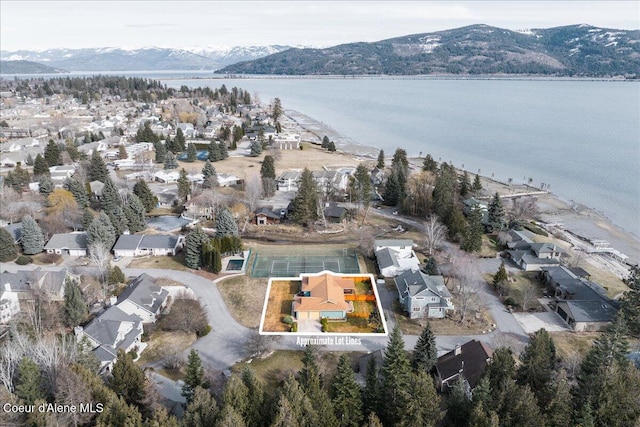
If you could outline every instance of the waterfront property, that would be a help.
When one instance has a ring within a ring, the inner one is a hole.
[[[554,244],[546,242],[539,243],[535,243],[523,232],[512,230],[508,233],[511,241],[507,243],[508,250],[506,251],[507,257],[513,261],[518,267],[525,271],[538,271],[545,267],[555,267],[561,264],[560,259],[562,255],[566,253],[563,249]]]

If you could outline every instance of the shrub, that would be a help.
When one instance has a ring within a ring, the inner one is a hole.
[[[532,232],[533,233],[547,237],[550,235],[544,230],[536,225],[532,223],[524,223],[523,226],[526,229]]]
[[[297,323],[293,323],[291,326],[291,327],[290,331],[293,332],[297,332],[298,328],[297,327]]]
[[[282,320],[284,324],[292,325],[294,323],[294,319],[289,315],[285,315]]]
[[[211,330],[207,330],[208,322],[206,312],[198,300],[187,297],[182,297],[179,295],[173,302],[168,313],[161,318],[158,322],[158,327],[163,330],[168,331],[180,331],[188,333],[194,332],[199,336],[203,336]]]
[[[212,329],[210,325],[207,324],[205,327],[197,331],[196,332],[197,337],[201,337],[205,336],[209,333],[210,333]]]
[[[25,265],[29,264],[33,261],[31,257],[22,255],[16,259],[15,263],[19,265]]]
[[[136,360],[138,357],[138,353],[135,351],[133,350],[128,353],[132,360]]]
[[[56,263],[61,259],[61,255],[53,253],[45,253],[40,257],[40,261],[43,263],[47,263],[52,264]]]
[[[322,318],[321,319],[321,323],[322,329],[321,327],[322,332],[327,332],[328,328],[328,319],[324,317]]]

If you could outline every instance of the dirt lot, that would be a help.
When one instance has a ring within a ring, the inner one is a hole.
[[[437,335],[471,335],[484,333],[489,331],[494,320],[488,311],[484,311],[475,316],[469,317],[462,323],[456,318],[434,319],[429,319],[430,325],[433,332]],[[398,302],[394,302],[394,311],[396,319],[404,335],[420,335],[426,323],[426,320],[415,320],[409,319],[402,309]]]
[[[267,279],[254,279],[248,276],[235,276],[220,281],[217,285],[227,306],[235,320],[242,325],[249,328],[257,328],[260,322],[268,281]]]

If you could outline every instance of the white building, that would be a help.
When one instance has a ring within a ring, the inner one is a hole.
[[[9,322],[16,314],[20,312],[20,305],[18,296],[17,292],[12,291],[10,283],[5,283],[0,293],[0,324],[5,324]]]

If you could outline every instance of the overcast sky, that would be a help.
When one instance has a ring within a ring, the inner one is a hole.
[[[481,23],[509,29],[540,28],[585,23],[603,27],[622,29],[640,29],[640,1],[493,1],[454,1],[440,2],[360,1],[322,2],[292,1],[198,1],[48,1],[42,2],[1,0],[0,5],[0,46],[2,50],[96,47],[126,47],[135,48],[149,46],[173,47],[239,46],[276,44],[314,46],[319,47],[359,41],[375,41],[398,36],[435,31]]]

